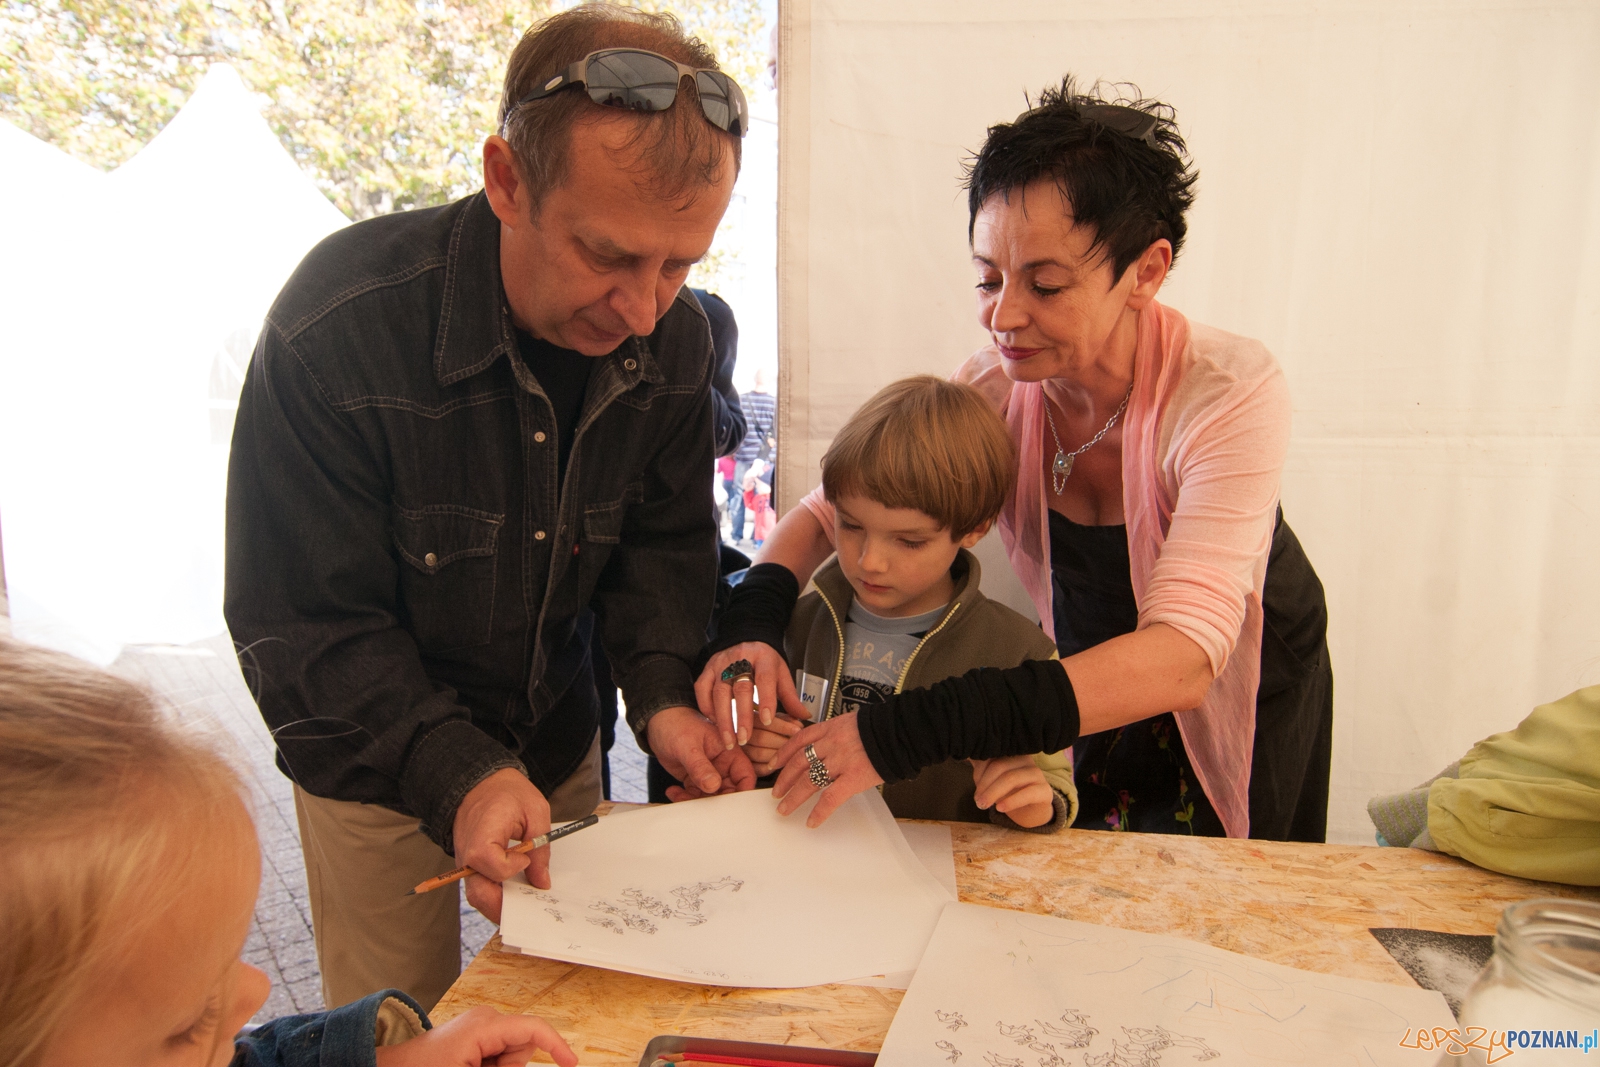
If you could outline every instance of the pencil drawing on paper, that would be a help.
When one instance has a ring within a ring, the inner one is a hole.
[[[1111,1050],[1098,1054],[1086,1052],[1084,1059],[1085,1067],[1163,1067],[1163,1051],[1182,1048],[1195,1051],[1194,1060],[1203,1062],[1219,1058],[1221,1054],[1212,1048],[1202,1039],[1173,1033],[1158,1025],[1150,1028],[1121,1027],[1127,1042],[1113,1039]]]
[[[1055,1043],[1066,1049],[1086,1048],[1098,1031],[1088,1025],[1088,1020],[1082,1013],[1074,1009],[1066,1009],[1059,1018],[1059,1024],[1036,1020],[1042,1032],[1049,1037],[1056,1039]]]
[[[1437,994],[1294,969],[1197,942],[955,902],[946,907],[878,1057],[881,1067],[1284,1067],[1319,1067],[1335,1061],[1372,1067],[1407,1067],[1411,1053],[1400,1044],[1407,1027],[1445,1017],[1447,1009]]]
[[[667,891],[666,895],[677,902],[672,904],[640,888],[626,888],[614,899],[599,898],[588,905],[588,910],[599,914],[588,916],[586,922],[620,936],[625,936],[628,931],[649,935],[658,934],[661,923],[679,922],[688,927],[700,926],[710,919],[706,906],[711,895],[724,891],[736,893],[745,885],[744,881],[729,875],[716,880],[677,886]],[[546,911],[558,922],[564,922],[564,916],[555,907],[546,907]]]
[[[1034,1018],[1031,1024],[995,1020],[994,1029],[1001,1040],[1017,1047],[1015,1052],[984,1051],[983,1060],[990,1067],[1069,1067],[1063,1053],[1082,1049],[1084,1067],[1172,1067],[1163,1063],[1163,1053],[1171,1049],[1192,1052],[1194,1061],[1203,1062],[1221,1058],[1202,1038],[1175,1033],[1159,1025],[1148,1027],[1121,1027],[1123,1037],[1098,1051],[1092,1047],[1099,1030],[1090,1025],[1089,1016],[1075,1008],[1065,1008],[1053,1022]],[[933,1010],[938,1025],[954,1033],[970,1025],[960,1011]],[[933,1042],[949,1063],[957,1063],[964,1053],[949,1039],[940,1039]]]
[[[691,885],[676,887],[669,892],[679,900],[677,916],[688,921],[689,925],[698,925],[706,920],[701,911],[706,895],[726,888],[737,893],[745,883],[730,876],[725,876],[716,882],[702,882]]]

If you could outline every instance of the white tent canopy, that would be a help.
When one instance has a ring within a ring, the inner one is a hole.
[[[9,204],[0,277],[6,340],[0,348],[0,509],[13,625],[19,635],[107,661],[128,641],[186,642],[221,633],[222,507],[228,434],[242,372],[266,309],[294,266],[315,241],[347,221],[297,168],[260,115],[259,106],[230,67],[215,65],[174,120],[130,162],[106,175],[0,122],[0,194]]]
[[[1285,366],[1297,411],[1283,489],[1284,509],[1327,586],[1337,701],[1330,835],[1370,842],[1365,800],[1428,778],[1482,736],[1513,725],[1534,705],[1600,679],[1600,265],[1600,6],[1586,0],[1457,4],[1418,0],[1187,0],[1139,6],[1056,0],[787,0],[782,8],[780,278],[782,506],[818,482],[818,460],[835,429],[873,389],[912,372],[947,373],[985,340],[976,322],[960,165],[992,123],[1013,118],[1035,92],[1070,71],[1086,80],[1128,81],[1174,106],[1201,175],[1188,246],[1161,299],[1198,321],[1263,340]],[[984,581],[1018,594],[1002,556],[991,552]]]

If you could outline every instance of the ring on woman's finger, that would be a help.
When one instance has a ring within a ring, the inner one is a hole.
[[[820,790],[828,788],[832,783],[832,779],[825,765],[812,744],[808,744],[803,748],[803,753],[809,765],[808,777],[813,785]]]
[[[753,664],[747,659],[739,659],[728,665],[721,673],[720,678],[723,682],[732,683],[742,680],[754,681],[754,673]]]

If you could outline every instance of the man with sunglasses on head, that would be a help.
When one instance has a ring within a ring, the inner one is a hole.
[[[503,880],[524,869],[533,884],[549,887],[549,850],[510,854],[505,846],[591,812],[600,797],[599,715],[588,645],[597,626],[640,743],[702,793],[752,787],[752,768],[696,710],[691,666],[706,629],[717,580],[717,539],[708,473],[713,461],[712,349],[706,315],[683,281],[708,248],[731,195],[748,114],[740,90],[672,18],[590,3],[545,20],[524,37],[508,62],[498,130],[483,146],[485,189],[454,204],[370,220],[327,238],[298,268],[269,313],[242,394],[229,474],[226,615],[285,773],[292,777],[327,1007],[395,986],[430,1008],[459,973],[459,902],[455,889],[406,896],[412,885],[462,863],[481,873],[467,880],[467,900],[497,921]]]

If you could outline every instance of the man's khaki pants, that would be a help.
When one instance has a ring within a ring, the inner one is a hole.
[[[385,988],[399,988],[430,1011],[460,973],[460,884],[407,897],[414,885],[457,866],[456,861],[420,832],[418,821],[380,806],[316,798],[295,785],[294,791],[325,1005],[330,1010]],[[548,796],[553,822],[571,821],[590,814],[601,799],[601,752],[598,734],[577,771]]]

